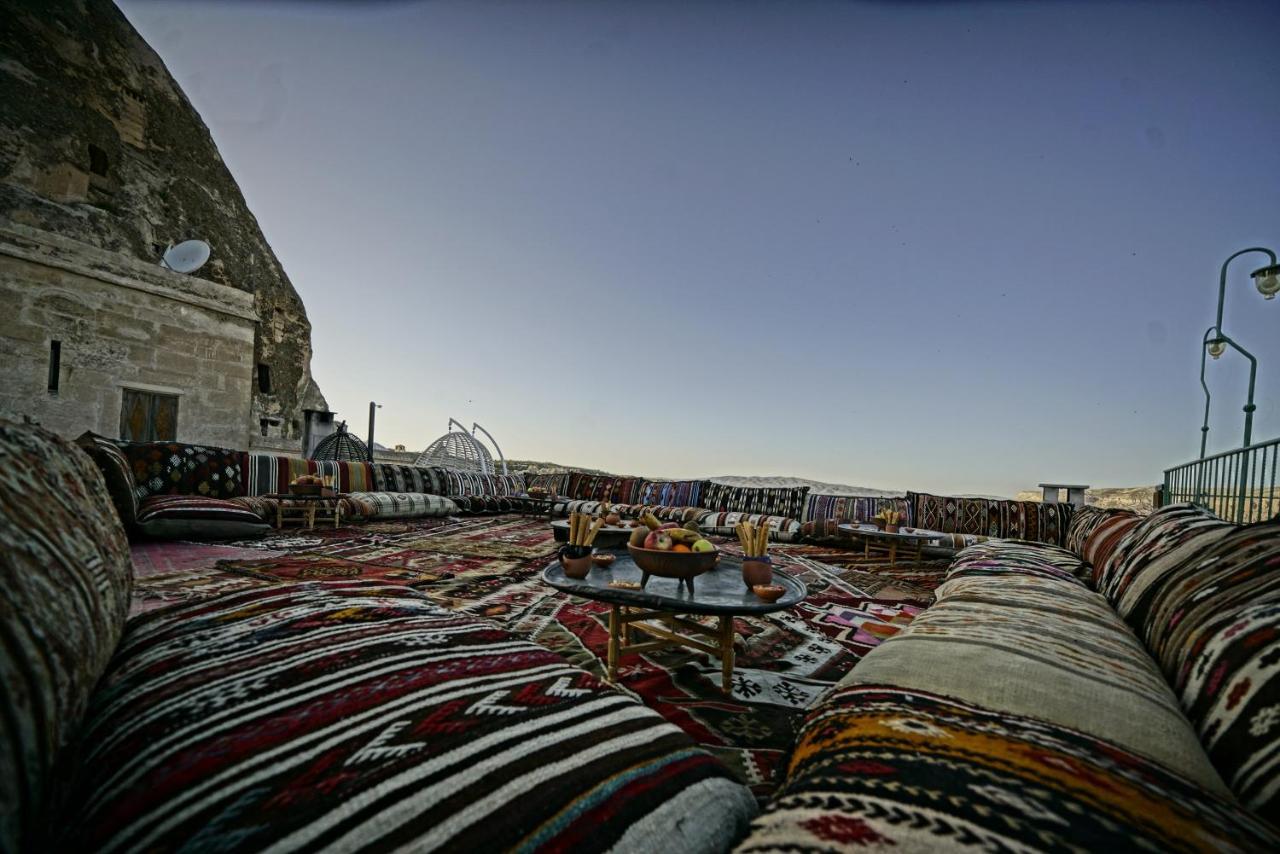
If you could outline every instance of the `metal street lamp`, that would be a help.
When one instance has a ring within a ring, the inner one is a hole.
[[[1223,262],[1220,273],[1220,284],[1215,327],[1220,333],[1223,317],[1227,268],[1231,261],[1242,255],[1255,252],[1266,254],[1270,260],[1270,264],[1251,273],[1251,277],[1255,279],[1255,285],[1265,299],[1272,300],[1280,289],[1280,265],[1278,265],[1276,253],[1269,249],[1261,247],[1250,247],[1233,253]]]
[[[1216,327],[1209,327],[1203,337],[1200,379],[1205,395],[1205,406],[1200,453],[1200,459],[1204,458],[1206,451],[1206,443],[1208,430],[1210,395],[1205,379],[1206,354],[1217,360],[1228,345],[1249,360],[1250,368],[1247,401],[1243,409],[1245,416],[1244,437],[1243,446],[1247,447],[1251,440],[1253,414],[1256,408],[1254,401],[1257,361],[1255,357]]]

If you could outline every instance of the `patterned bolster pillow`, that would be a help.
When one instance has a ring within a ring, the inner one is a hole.
[[[102,474],[109,494],[124,527],[127,531],[135,527],[138,500],[130,463],[117,444],[106,438],[87,431],[76,439],[76,444],[86,452],[98,467]]]
[[[123,633],[130,600],[132,568],[128,543],[101,477],[89,458],[67,441],[39,428],[0,420],[0,594],[0,736],[0,851],[57,850],[38,843],[37,826],[47,816],[65,817],[49,796],[61,789],[55,769],[66,747],[74,743],[91,695]]]
[[[156,495],[142,502],[137,513],[138,528],[145,536],[161,539],[186,539],[205,540],[238,539],[263,536],[271,527],[256,512],[238,501],[181,495]]]
[[[735,536],[735,526],[742,521],[749,521],[757,527],[766,525],[771,529],[770,540],[778,542],[792,542],[798,539],[801,531],[801,523],[793,518],[733,512],[708,512],[698,521],[703,532],[723,536]]]
[[[458,505],[453,501],[442,496],[420,493],[404,493],[376,491],[352,493],[347,498],[364,509],[364,518],[393,519],[433,517],[452,515],[459,512]]]

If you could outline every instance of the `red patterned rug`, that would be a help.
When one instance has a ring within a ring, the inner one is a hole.
[[[864,654],[907,624],[928,602],[946,564],[888,568],[836,551],[803,546],[778,546],[774,550],[780,565],[806,582],[810,596],[793,610],[735,621],[737,658],[732,696],[721,693],[719,663],[695,651],[670,650],[627,656],[620,666],[620,686],[685,730],[734,769],[760,795],[768,794],[786,758],[803,711],[813,699],[843,677]],[[232,576],[267,584],[304,579],[368,579],[411,586],[445,607],[488,618],[516,634],[533,640],[598,676],[605,672],[608,606],[570,597],[542,584],[539,576],[558,548],[545,521],[510,517],[430,520],[280,535],[256,542],[257,556],[237,556],[217,564]],[[722,549],[734,552],[737,544],[722,542]]]

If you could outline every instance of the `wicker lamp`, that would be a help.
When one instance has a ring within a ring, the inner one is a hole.
[[[360,438],[348,432],[345,420],[337,426],[335,432],[323,438],[316,446],[312,454],[311,459],[319,461],[366,461],[370,459],[368,447]]]

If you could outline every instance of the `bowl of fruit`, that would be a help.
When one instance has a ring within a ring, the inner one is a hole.
[[[289,485],[289,493],[297,495],[320,495],[324,487],[324,481],[322,477],[317,475],[301,475],[292,480]]]
[[[691,527],[683,527],[674,522],[662,523],[647,512],[640,520],[643,524],[634,528],[628,541],[628,550],[633,560],[642,573],[642,584],[647,583],[648,577],[653,576],[690,580],[714,568],[718,557],[717,547]]]

